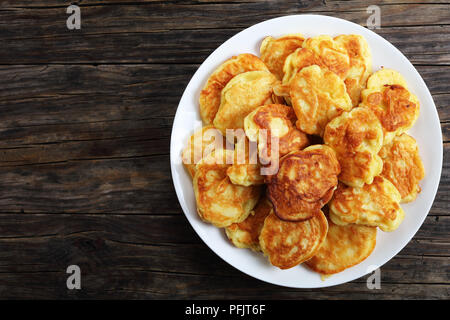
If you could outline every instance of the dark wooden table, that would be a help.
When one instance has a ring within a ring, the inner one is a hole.
[[[450,6],[448,1],[251,1],[169,1],[87,0],[78,3],[81,9],[81,30],[68,30],[66,24],[68,2],[55,0],[0,0],[0,298],[156,298],[195,299],[199,298],[326,299],[358,298],[362,299],[449,298],[450,218],[449,214],[450,164]],[[240,30],[267,19],[290,14],[311,13],[335,16],[366,25],[368,4],[377,4],[381,10],[381,29],[375,31],[397,46],[414,64],[430,88],[439,112],[444,140],[444,164],[439,191],[432,209],[417,235],[399,254],[381,269],[381,290],[367,290],[365,277],[343,285],[316,290],[297,290],[273,286],[243,274],[220,259],[199,238],[187,222],[177,200],[170,175],[169,146],[172,122],[182,92],[199,65],[215,48]],[[66,268],[73,264],[81,266],[81,290],[68,290]]]

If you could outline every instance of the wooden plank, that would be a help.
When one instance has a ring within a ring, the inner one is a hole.
[[[71,33],[66,35],[46,36],[35,36],[20,38],[3,39],[3,46],[4,54],[0,54],[0,63],[7,64],[48,63],[170,63],[200,63],[205,60],[207,56],[230,37],[239,32],[243,28],[234,28],[230,29],[198,29],[194,31],[176,30],[156,32],[113,32],[106,34],[92,30],[82,33]],[[411,62],[417,64],[450,65],[450,46],[449,42],[450,34],[450,26],[429,26],[427,27],[408,27],[384,28],[375,31],[401,50]],[[260,43],[261,39],[255,39],[255,46]],[[128,50],[117,50],[122,47]]]
[[[91,268],[84,268],[85,272],[82,276],[82,290],[66,290],[66,284],[67,274],[63,271],[54,271],[38,273],[5,273],[0,275],[0,294],[5,299],[21,298],[26,299],[189,299],[247,299],[264,300],[279,299],[283,300],[324,299],[331,300],[350,299],[442,299],[449,296],[449,284],[394,284],[386,282],[381,282],[381,290],[369,290],[364,282],[353,282],[334,287],[317,289],[292,289],[275,286],[246,276],[239,278],[234,277],[151,272],[144,270],[132,270],[125,272],[121,270],[104,268],[101,272],[93,272]]]
[[[134,157],[123,157],[100,160],[70,160],[54,163],[34,165],[7,167],[1,169],[0,196],[0,212],[19,212],[34,213],[38,212],[59,213],[74,213],[78,212],[97,213],[107,212],[112,213],[177,213],[181,211],[173,188],[170,173],[170,163],[168,155],[154,155]]]
[[[98,66],[62,65],[53,65],[49,66],[0,66],[0,86],[2,120],[0,128],[6,129],[47,124],[72,124],[118,120],[149,119],[156,118],[173,117],[180,98],[189,80],[197,69],[198,65],[102,65]],[[52,129],[42,129],[43,133]]]
[[[53,297],[74,297],[65,289],[66,267],[72,264],[80,265],[82,272],[82,289],[75,297],[126,297],[130,295],[144,297],[152,293],[159,297],[192,298],[206,294],[206,287],[194,285],[197,280],[207,281],[212,291],[223,290],[234,295],[241,290],[242,298],[264,293],[268,288],[276,293],[291,292],[291,299],[305,293],[301,290],[285,289],[265,284],[241,273],[220,259],[199,239],[183,216],[119,215],[40,215],[2,214],[0,218],[0,295],[5,298],[19,294],[32,295],[36,298]],[[428,217],[416,237],[401,253],[381,268],[382,290],[375,293],[381,297],[394,297],[397,293],[392,293],[391,289],[405,292],[412,297],[416,295],[433,296],[448,291],[449,256],[450,240],[447,231],[450,225],[450,217]],[[310,297],[331,294],[357,296],[370,294],[365,285],[366,276],[343,286],[315,291]],[[408,292],[407,287],[417,285],[423,287],[419,293]],[[433,239],[423,239],[421,234],[432,235]],[[232,281],[233,286],[223,284]],[[163,278],[167,284],[161,286]],[[222,292],[213,297],[221,297]]]
[[[77,65],[21,66],[0,66],[0,111],[2,115],[0,130],[29,126],[48,125],[59,125],[118,120],[165,118],[171,119],[174,115],[180,98],[188,82],[199,65],[167,65],[163,64],[153,65],[137,65]],[[446,84],[450,82],[450,66],[418,66],[417,69],[424,79],[435,98],[441,121],[449,121],[449,96]],[[51,132],[52,128],[41,128],[29,134],[20,131],[21,137],[36,135],[41,129],[43,133],[32,139],[33,143],[53,141],[43,136],[45,132]],[[17,141],[14,131],[10,131],[8,140],[0,141],[0,147],[13,146]],[[66,139],[77,140],[76,136],[67,136]]]
[[[361,1],[357,2],[343,1],[337,3],[315,0],[307,3],[295,1],[275,2],[271,1],[229,4],[230,3],[205,3],[200,6],[181,2],[159,2],[142,5],[128,5],[124,6],[110,5],[100,5],[86,6],[82,8],[82,27],[80,33],[93,32],[105,34],[121,32],[158,32],[172,30],[180,30],[206,28],[228,28],[232,26],[236,28],[244,28],[267,19],[286,15],[311,12],[331,15],[365,25],[370,14],[366,11],[368,6],[367,2]],[[4,7],[0,13],[2,27],[1,36],[6,39],[30,37],[71,36],[66,27],[66,5],[58,7]],[[437,3],[423,4],[392,4],[384,5],[380,3],[382,21],[381,27],[429,25],[443,25],[450,24],[450,19],[447,13],[450,5]]]
[[[16,214],[12,213],[0,214],[0,241],[46,241],[52,238],[60,239],[72,236],[86,236],[95,235],[95,238],[100,238],[123,244],[148,246],[157,245],[179,245],[183,244],[198,245],[203,243],[191,227],[181,210],[177,215],[160,214],[156,211],[152,213],[131,215],[110,213],[106,214],[85,214],[81,213],[71,214]],[[401,255],[418,256],[424,254],[434,256],[440,256],[435,253],[437,246],[443,243],[447,246],[450,242],[450,236],[447,231],[450,227],[450,216],[428,216],[414,238],[416,240],[422,243],[410,242],[408,246],[412,246],[405,252],[401,252]],[[450,256],[450,251],[441,251],[441,256]],[[424,244],[429,244],[432,248],[429,253]],[[6,251],[1,254],[8,254]]]
[[[93,3],[82,8],[82,29],[77,31],[68,31],[65,25],[66,17],[65,6],[45,8],[45,4],[12,4],[4,3],[4,10],[0,11],[0,34],[4,44],[0,50],[0,63],[8,64],[41,63],[106,63],[110,62],[133,63],[200,63],[217,47],[227,39],[242,29],[272,17],[288,14],[307,12],[320,13],[341,17],[364,25],[369,15],[366,11],[367,3],[363,1],[335,1],[331,2],[311,1],[307,3],[294,1],[275,4],[270,2],[226,3],[202,4],[201,6],[184,2],[148,3],[138,3],[134,2],[130,5],[105,5],[109,3]],[[397,46],[415,63],[448,65],[450,63],[449,50],[450,20],[448,16],[449,5],[444,3],[416,4],[409,5],[381,2],[382,14],[382,29],[376,31]],[[127,50],[117,50],[125,46]],[[225,15],[228,19],[219,19]],[[422,23],[417,19],[425,19]]]
[[[4,0],[0,5],[1,8],[44,7],[63,7],[66,5],[57,0]],[[350,5],[359,6],[364,6],[367,2],[362,0],[342,1],[309,1],[301,4],[301,7],[307,8],[313,8],[319,6],[323,6],[333,10],[348,9]],[[77,5],[82,6],[99,6],[114,5],[118,6],[141,5],[150,5],[156,2],[162,2],[159,0],[84,0]],[[216,0],[213,4],[230,4],[261,3],[270,4],[271,0]],[[177,0],[166,0],[165,3],[179,4],[181,2],[185,5],[199,5],[210,4],[211,0],[185,0],[181,1]],[[409,0],[408,4],[449,4],[449,0]],[[379,5],[394,5],[405,4],[405,2],[400,0],[374,0],[372,4]],[[278,1],[287,4],[297,2],[294,0]]]
[[[450,121],[450,107],[449,109],[450,103],[450,93],[448,94],[433,94],[433,97],[439,116],[441,122],[446,122]]]
[[[442,131],[443,139],[444,142],[449,142],[450,140],[450,122],[444,122],[446,123],[441,123],[441,127]]]

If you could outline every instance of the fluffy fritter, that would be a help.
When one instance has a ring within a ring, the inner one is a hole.
[[[334,38],[335,42],[343,46],[346,50],[349,56],[350,67],[348,72],[344,81],[349,95],[351,97],[353,106],[357,106],[360,101],[361,92],[366,86],[367,80],[372,71],[372,58],[368,44],[364,37],[360,35],[348,34],[350,35],[340,35]]]
[[[382,170],[383,166],[383,162],[381,158],[376,154],[371,153],[367,152],[356,152],[352,155],[348,154],[339,156],[340,160],[341,168],[341,175],[339,175],[339,180],[349,186],[358,187],[362,187],[365,183],[370,184],[376,176],[380,174]]]
[[[303,48],[306,48],[313,51],[317,55],[319,56],[323,64],[331,71],[337,75],[342,79],[344,79],[347,77],[350,67],[350,58],[345,46],[338,41],[332,40],[334,39],[327,35],[318,36],[306,39],[303,44]]]
[[[195,174],[193,180],[194,192],[197,205],[197,212],[202,219],[218,227],[225,227],[235,223],[242,222],[250,213],[258,201],[260,193],[260,187],[254,186],[247,187],[233,184],[227,175],[227,170],[230,166],[226,162],[234,159],[234,151],[223,149],[214,151],[204,158],[197,164]]]
[[[278,77],[278,79],[282,80],[284,73],[283,71],[284,63],[287,57],[288,56],[297,49],[302,47],[303,42],[305,38],[300,34],[290,34],[276,39],[270,36],[266,37],[263,41],[260,48],[260,52],[262,61],[266,64],[270,71]]]
[[[200,115],[205,125],[206,124],[212,124],[220,105],[221,95],[221,91],[232,78],[237,75],[244,72],[260,70],[265,71],[269,71],[263,61],[253,54],[244,53],[233,57],[226,61],[221,65],[211,74],[201,92],[199,97]]]
[[[254,148],[251,147],[250,142],[247,138],[244,133],[243,133],[241,138],[237,140],[236,144],[234,146],[234,161],[232,165],[227,169],[227,174],[230,179],[232,183],[245,186],[255,185],[259,185],[264,183],[264,178],[261,174],[261,166],[258,160],[256,147]]]
[[[330,120],[344,112],[352,109],[352,104],[343,80],[334,73],[316,65],[304,68],[298,72],[292,81],[290,87],[290,96],[294,110],[298,119],[296,123],[297,128],[306,133],[322,136],[326,125]]]
[[[275,92],[280,96],[284,97],[287,102],[291,104],[290,90],[292,81],[297,73],[299,72],[304,68],[314,65],[316,65],[323,69],[329,70],[334,73],[343,80],[347,76],[350,65],[350,60],[349,56],[345,57],[344,53],[346,53],[345,48],[329,37],[324,37],[320,36],[315,38],[310,38],[303,42],[303,47],[296,50],[288,56],[284,62],[283,70],[284,74],[282,83],[275,87]],[[332,46],[337,47],[337,51],[333,51]]]
[[[278,218],[273,212],[269,214],[265,220],[259,239],[261,248],[263,252],[269,259],[271,264],[282,269],[286,269],[291,268],[309,259],[317,253],[317,251],[325,240],[328,228],[327,219],[320,210],[319,213],[310,219],[305,221],[297,222],[284,221]]]
[[[276,103],[282,100],[273,94],[273,87],[279,82],[275,76],[271,73],[266,71],[250,71],[235,76],[225,87],[222,91],[220,107],[213,121],[215,127],[221,131],[223,135],[226,135],[226,129],[235,129],[244,128],[244,119],[248,114],[261,105]]]
[[[343,113],[329,122],[326,127],[324,135],[324,142],[331,147],[338,153],[355,152],[357,151],[362,152],[378,153],[383,145],[383,133],[381,123],[371,109],[364,107],[359,107],[347,112]]]
[[[272,207],[269,201],[265,198],[261,198],[256,206],[245,220],[240,223],[236,223],[229,226],[225,229],[227,236],[234,245],[239,248],[249,248],[255,251],[260,251],[259,236],[265,220],[271,211]]]
[[[268,184],[267,195],[274,207],[274,211],[280,219],[291,221],[299,221],[309,219],[320,212],[320,209],[330,200],[337,185],[338,181],[337,177],[340,171],[340,167],[334,151],[330,148],[324,145],[314,145],[303,150],[290,153],[280,160],[278,173],[272,176],[267,177]]]
[[[282,84],[275,87],[275,91],[279,96],[283,96],[288,103],[291,104],[290,89],[290,85],[296,74],[304,68],[309,66],[316,65],[322,68],[327,69],[334,73],[343,80],[346,86],[346,90],[350,97],[354,106],[359,103],[361,90],[365,88],[367,78],[371,72],[371,54],[367,42],[362,36],[356,35],[342,35],[335,38],[334,39],[326,35],[319,36],[307,39],[303,43],[302,48],[297,49],[285,59],[283,70],[284,74]]]
[[[317,253],[309,260],[305,262],[308,267],[317,272],[323,274],[335,274],[360,263],[370,255],[374,249],[376,244],[376,240],[377,228],[359,225],[351,224],[344,226],[335,225],[331,220],[328,220],[328,230],[326,238]]]
[[[380,91],[386,86],[393,85],[399,85],[407,89],[407,83],[403,76],[398,72],[392,69],[382,68],[370,76],[367,82],[367,88]]]
[[[333,198],[330,202],[329,206],[330,210],[330,217],[333,222],[339,225],[358,224],[369,226],[378,226],[382,230],[388,232],[396,230],[404,218],[404,212],[399,203],[401,199],[401,195],[394,185],[388,180],[380,176],[376,176],[371,184],[366,184],[361,188],[350,187],[340,184],[334,194]]]
[[[271,104],[259,107],[246,116],[244,123],[245,132],[248,138],[252,141],[258,142],[259,158],[266,164],[270,162],[272,146],[271,141],[273,136],[278,138],[278,152],[275,156],[283,156],[288,153],[294,151],[301,150],[309,144],[309,140],[306,134],[302,132],[295,127],[296,116],[292,107],[278,104]]]
[[[383,160],[383,170],[381,174],[382,176],[392,182],[401,194],[401,203],[404,203],[414,201],[421,190],[419,183],[425,176],[424,168],[419,154],[419,150],[415,139],[405,133],[394,138],[391,144],[383,146],[379,154]]]
[[[211,125],[207,125],[195,131],[193,135],[189,139],[187,145],[182,152],[182,161],[184,165],[192,177],[194,176],[196,164],[200,161],[202,157],[207,155],[215,149],[219,149],[223,148],[224,144],[224,138],[220,132]]]
[[[351,111],[343,113],[329,122],[325,128],[324,137],[324,142],[336,152],[341,168],[341,172],[339,176],[339,180],[350,186],[357,187],[362,187],[364,183],[372,183],[374,177],[380,174],[382,169],[382,163],[381,159],[378,155],[383,143],[383,130],[380,122],[376,115],[368,107],[357,107]]]
[[[326,69],[326,65],[322,61],[320,57],[313,51],[309,49],[303,48],[298,48],[286,58],[284,63],[283,70],[284,75],[282,81],[282,83],[274,88],[277,95],[282,96],[290,103],[290,85],[297,72],[301,71],[303,68],[314,65],[317,65]]]
[[[384,131],[384,144],[389,144],[395,136],[405,132],[412,127],[419,115],[420,105],[417,97],[408,90],[405,79],[396,71],[388,69],[381,69],[370,76],[367,82],[367,89],[362,91],[362,104],[371,108],[380,120]]]
[[[260,164],[252,164],[246,163],[244,164],[237,164],[230,166],[227,170],[227,174],[233,184],[241,185],[243,186],[260,185],[264,183],[264,178],[260,172]]]

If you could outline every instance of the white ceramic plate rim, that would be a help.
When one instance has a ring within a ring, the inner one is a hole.
[[[170,150],[171,172],[174,185],[179,202],[188,220],[201,239],[221,258],[239,270],[253,277],[272,284],[295,288],[309,288],[326,287],[348,282],[364,276],[377,267],[381,267],[407,245],[423,223],[433,203],[438,187],[441,174],[443,154],[442,135],[438,114],[431,95],[425,83],[415,68],[401,52],[381,36],[355,23],[329,16],[304,14],[306,15],[292,15],[271,19],[254,25],[236,34],[216,49],[200,66],[188,84],[181,99],[174,119],[171,137]],[[402,205],[406,213],[406,217],[400,228],[389,234],[378,232],[377,245],[373,253],[362,263],[322,281],[319,275],[302,266],[283,271],[270,265],[262,255],[246,250],[235,248],[228,242],[222,231],[201,221],[196,213],[191,180],[181,161],[181,150],[194,128],[202,126],[198,111],[198,95],[210,73],[224,61],[234,55],[246,52],[257,54],[261,40],[266,36],[271,35],[275,37],[298,31],[308,37],[321,34],[335,35],[349,33],[362,34],[369,42],[374,60],[374,72],[382,65],[397,70],[404,75],[412,92],[418,96],[421,103],[421,116],[409,133],[417,140],[427,176],[421,183],[422,191],[417,200],[410,204]],[[381,56],[379,51],[383,49],[382,55],[388,55],[391,60],[375,63]],[[247,38],[253,43],[249,49]],[[418,217],[409,217],[412,211]],[[380,47],[373,47],[373,43],[378,43]],[[387,243],[395,243],[391,247]],[[291,31],[293,24],[296,29]],[[273,30],[286,30],[285,32]],[[186,182],[189,178],[190,185]]]

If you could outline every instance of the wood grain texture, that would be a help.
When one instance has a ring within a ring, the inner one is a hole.
[[[45,289],[48,282],[58,293],[65,293],[64,286],[58,286],[58,275],[64,280],[64,268],[71,263],[78,264],[84,272],[83,289],[76,297],[87,297],[96,291],[102,297],[113,296],[114,289],[134,291],[134,294],[123,292],[126,296],[138,297],[139,291],[154,291],[160,296],[195,298],[206,297],[225,298],[231,294],[239,297],[256,298],[257,294],[268,289],[273,293],[287,291],[260,282],[242,274],[223,261],[205,246],[186,222],[184,216],[120,215],[31,215],[4,214],[0,216],[0,249],[0,259],[9,261],[8,265],[0,265],[0,275],[15,279],[21,274],[35,278],[34,289]],[[413,241],[398,255],[382,268],[382,290],[376,293],[388,298],[391,288],[402,285],[428,285],[436,290],[448,284],[450,248],[446,231],[450,226],[450,217],[429,217]],[[365,289],[365,277],[347,285],[336,287],[343,292],[357,284],[364,297],[372,295],[373,291]],[[38,283],[37,276],[51,276],[46,283]],[[288,289],[294,299],[296,293],[303,293],[307,291]],[[41,297],[47,297],[47,290],[38,290]],[[0,295],[9,294],[0,284]],[[161,286],[163,280],[169,281],[167,285]],[[208,286],[207,282],[221,287]],[[262,296],[269,299],[269,292]],[[13,282],[21,287],[26,285]]]
[[[444,163],[440,186],[433,207],[418,233],[398,255],[381,268],[382,290],[368,290],[365,277],[340,286],[315,290],[299,290],[277,287],[254,279],[229,266],[204,245],[184,217],[175,194],[170,173],[169,147],[172,122],[183,90],[198,67],[211,52],[227,39],[246,27],[273,17],[302,13],[324,14],[344,18],[365,26],[367,1],[259,1],[253,0],[201,1],[168,1],[86,0],[81,2],[82,30],[69,32],[65,26],[67,5],[55,0],[0,1],[0,197],[0,298],[121,299],[343,299],[449,299],[450,225],[450,18],[448,1],[370,1],[382,9],[382,28],[376,31],[400,49],[413,63],[426,82],[433,96],[440,116],[444,146]],[[82,290],[72,291],[66,289],[66,267],[77,263],[82,269]]]
[[[65,10],[66,6],[50,1],[45,4],[31,6],[25,3],[12,3],[7,1],[2,3],[3,10],[0,10],[0,32],[3,42],[0,52],[0,63],[69,63],[73,62],[92,63],[105,63],[113,61],[123,63],[201,63],[213,50],[227,39],[245,27],[275,17],[289,14],[310,13],[331,15],[342,18],[364,25],[369,15],[366,11],[368,4],[364,1],[308,1],[243,1],[235,4],[215,2],[214,4],[183,1],[147,2],[133,2],[132,6],[122,2],[107,1],[103,2],[94,1],[81,4],[83,17],[81,30],[69,33],[65,26],[66,15]],[[450,65],[449,49],[450,19],[448,13],[448,4],[437,2],[407,5],[388,1],[372,1],[372,5],[379,5],[382,13],[382,28],[377,32],[397,46],[414,63]],[[123,45],[124,50],[116,50]],[[232,21],[222,17],[231,17]],[[26,22],[33,20],[33,25]]]

